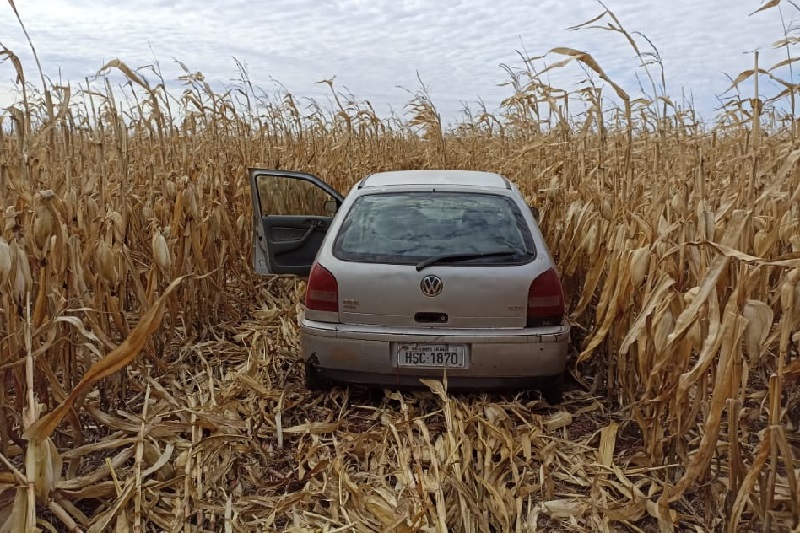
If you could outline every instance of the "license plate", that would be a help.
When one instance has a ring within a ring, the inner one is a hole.
[[[421,344],[398,344],[396,350],[398,367],[455,368],[467,368],[467,345],[455,345],[447,344],[443,345]]]

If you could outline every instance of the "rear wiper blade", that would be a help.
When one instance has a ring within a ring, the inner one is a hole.
[[[508,257],[526,253],[518,249],[510,250],[506,249],[497,251],[477,253],[464,253],[440,255],[431,257],[422,261],[415,266],[418,272],[429,266],[440,263],[456,262],[482,258],[499,257]]]

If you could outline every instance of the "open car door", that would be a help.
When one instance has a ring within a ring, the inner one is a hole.
[[[258,274],[293,274],[304,277],[308,277],[312,265],[333,218],[343,200],[343,196],[320,179],[312,175],[298,172],[249,168],[253,213],[253,267]]]

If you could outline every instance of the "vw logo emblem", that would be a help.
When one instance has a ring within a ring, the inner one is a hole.
[[[423,294],[429,297],[433,297],[437,296],[442,292],[443,288],[443,281],[438,276],[434,275],[428,275],[423,278],[420,284],[420,287]]]

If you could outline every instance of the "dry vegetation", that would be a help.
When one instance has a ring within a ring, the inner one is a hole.
[[[763,133],[746,99],[733,98],[717,124],[707,129],[657,91],[658,99],[633,101],[586,55],[557,48],[616,93],[620,107],[602,107],[601,93],[593,87],[571,94],[546,86],[530,61],[509,75],[516,92],[499,115],[473,114],[452,131],[444,131],[424,90],[413,96],[407,120],[379,120],[369,105],[337,93],[333,113],[285,94],[261,95],[243,78],[241,86],[219,95],[187,69],[183,94],[176,100],[119,61],[107,65],[130,80],[117,91],[47,85],[42,93],[30,89],[3,119],[0,148],[0,530],[183,531],[215,530],[430,531],[627,530],[631,531],[788,530],[797,525],[800,400],[795,380],[800,372],[800,169],[795,124],[775,111],[765,113]],[[295,314],[305,286],[290,276],[259,280],[251,271],[248,165],[310,171],[343,190],[370,171],[403,168],[480,168],[499,172],[515,180],[542,212],[543,227],[563,273],[576,332],[572,370],[578,382],[560,408],[550,408],[532,395],[447,395],[441,383],[430,383],[430,393],[366,392],[341,388],[326,394],[306,392],[301,384]],[[568,113],[584,101],[587,112]]]

